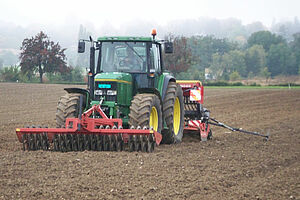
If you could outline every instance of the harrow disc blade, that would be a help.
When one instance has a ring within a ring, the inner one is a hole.
[[[159,141],[156,137],[160,134],[152,130],[146,130],[146,128],[141,129],[140,127],[129,129],[124,129],[120,126],[118,129],[117,126],[107,126],[105,127],[101,126],[95,131],[86,132],[74,131],[70,128],[61,128],[57,129],[45,128],[40,128],[40,126],[34,126],[34,127],[16,130],[19,140],[22,144],[22,149],[31,151],[38,150],[49,150],[61,152],[78,151],[90,150],[95,151],[120,151],[127,150],[131,151],[152,152],[155,146]]]

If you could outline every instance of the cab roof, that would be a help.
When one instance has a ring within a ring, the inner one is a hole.
[[[103,37],[98,37],[97,41],[101,42],[110,41],[121,41],[138,42],[146,42],[153,41],[151,37],[139,37],[123,36],[107,36]]]

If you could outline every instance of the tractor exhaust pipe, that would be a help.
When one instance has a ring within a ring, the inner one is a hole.
[[[90,92],[91,98],[94,99],[94,84],[95,68],[95,47],[93,46],[91,47],[90,48],[90,70],[88,74],[88,88]]]

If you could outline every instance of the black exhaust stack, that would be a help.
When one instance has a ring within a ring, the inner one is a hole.
[[[94,84],[95,68],[95,47],[93,46],[91,47],[90,48],[90,70],[88,76],[88,86],[90,93],[91,99],[94,99]]]

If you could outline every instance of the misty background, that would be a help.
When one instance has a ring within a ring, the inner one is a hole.
[[[22,41],[26,38],[34,36],[41,30],[47,34],[50,38],[52,40],[60,43],[63,48],[67,48],[66,53],[67,57],[67,61],[70,65],[77,66],[77,43],[79,38],[83,39],[87,39],[90,34],[95,40],[98,36],[109,35],[123,35],[150,36],[151,28],[156,28],[158,32],[158,37],[162,38],[170,33],[174,35],[186,36],[207,35],[213,35],[217,38],[227,38],[231,41],[239,43],[242,45],[246,43],[248,38],[252,33],[263,30],[268,30],[279,35],[280,35],[288,41],[292,40],[292,35],[295,33],[300,32],[300,21],[296,16],[293,20],[285,21],[279,21],[277,22],[274,20],[270,27],[266,26],[262,22],[258,21],[248,24],[243,25],[242,21],[236,18],[222,19],[203,17],[196,19],[174,20],[165,25],[159,25],[148,21],[138,20],[127,23],[118,28],[116,28],[108,22],[98,27],[92,23],[86,24],[75,24],[69,23],[58,25],[49,26],[40,24],[35,24],[24,26],[14,24],[10,22],[0,21],[0,58],[3,62],[3,66],[16,65],[19,61],[18,56]]]
[[[231,42],[235,42],[241,45],[245,44],[248,38],[252,33],[263,30],[268,30],[283,37],[288,42],[292,40],[294,33],[300,32],[299,11],[300,3],[295,0],[267,0],[263,1],[257,0],[250,1],[240,0],[230,0],[226,1],[214,0],[207,1],[202,0],[171,1],[167,0],[162,2],[158,0],[146,1],[131,0],[125,1],[116,0],[107,2],[97,1],[94,0],[85,2],[77,1],[62,1],[54,0],[50,2],[43,2],[35,0],[22,1],[14,0],[2,0],[0,4],[0,67],[18,64],[20,48],[23,40],[34,36],[39,32],[42,31],[48,35],[53,42],[58,42],[63,48],[67,48],[66,53],[68,65],[85,67],[78,61],[77,48],[78,38],[87,39],[90,34],[95,40],[98,36],[111,35],[150,36],[151,29],[156,28],[158,33],[158,38],[163,38],[170,33],[174,35],[191,37],[192,36],[203,36],[212,35],[218,38],[226,38]]]

